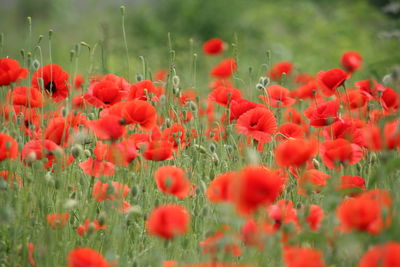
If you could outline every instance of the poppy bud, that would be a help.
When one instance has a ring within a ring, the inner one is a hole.
[[[392,75],[390,74],[388,74],[384,76],[382,80],[382,83],[386,86],[390,84],[393,80],[392,79]]]
[[[77,144],[73,146],[71,150],[71,153],[72,155],[75,159],[78,158],[81,154],[83,150],[83,149],[82,145],[78,144]]]
[[[53,30],[51,28],[48,33],[49,38],[50,40],[53,34]]]
[[[92,222],[90,222],[88,226],[88,228],[87,235],[91,235],[93,232],[94,234],[94,232],[96,228],[95,224]]]
[[[175,88],[179,88],[180,83],[180,79],[179,76],[175,75],[174,75],[172,79],[172,83],[174,87]]]
[[[40,66],[40,65],[39,61],[35,59],[34,61],[33,59],[32,65],[32,69],[37,70]]]
[[[313,159],[312,162],[315,169],[319,169],[320,168],[320,164],[318,160],[317,159]]]
[[[131,193],[132,197],[136,197],[138,195],[139,191],[138,187],[139,186],[136,185],[132,186],[131,191]]]
[[[209,150],[213,153],[215,152],[216,148],[215,144],[213,143],[212,142],[209,146]]]
[[[170,128],[172,124],[172,122],[168,117],[165,121],[165,124],[167,128]]]
[[[86,150],[85,148],[84,153],[86,157],[90,157],[91,156],[91,152],[87,149]]]
[[[143,80],[143,75],[138,73],[137,75],[136,73],[136,81],[139,82]]]
[[[70,61],[72,62],[73,59],[75,55],[75,51],[74,50],[70,50]]]
[[[178,87],[174,87],[173,90],[174,95],[177,97],[179,97],[180,89]]]
[[[265,89],[265,87],[260,83],[259,82],[256,86],[256,89],[261,91]]]
[[[39,35],[39,37],[37,43],[37,44],[41,44],[40,43],[42,40],[44,36],[43,35]]]
[[[25,51],[26,50],[22,49],[21,48],[20,53],[23,59],[25,56]]]
[[[50,183],[51,182],[53,181],[53,178],[51,173],[47,172],[45,176],[45,180]]]
[[[121,6],[120,7],[120,11],[122,16],[124,16],[125,12],[125,6],[123,5]]]
[[[220,160],[219,159],[218,155],[216,153],[212,153],[212,155],[211,156],[213,161],[216,166],[218,165]]]
[[[198,109],[196,103],[192,102],[194,101],[189,101],[188,103],[189,109],[192,111],[190,112],[196,113]]]
[[[232,154],[233,150],[233,147],[230,145],[224,145],[225,148],[228,154]]]
[[[105,224],[106,216],[106,213],[105,212],[101,212],[99,215],[98,222],[100,226],[106,225]]]
[[[89,112],[88,117],[90,120],[95,120],[96,118],[95,114],[94,113],[90,113]]]

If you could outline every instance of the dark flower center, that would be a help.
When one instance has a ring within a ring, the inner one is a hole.
[[[50,82],[46,84],[45,89],[46,91],[52,95],[56,92],[56,84],[52,81],[50,81]]]

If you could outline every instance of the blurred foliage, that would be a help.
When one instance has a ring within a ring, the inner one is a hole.
[[[221,37],[230,45],[234,40],[234,34],[238,35],[239,57],[243,69],[264,63],[266,50],[272,50],[273,61],[293,60],[300,70],[315,72],[321,69],[331,68],[338,65],[341,53],[347,50],[357,50],[363,54],[365,61],[365,70],[378,76],[387,73],[392,65],[400,60],[400,56],[398,52],[399,40],[394,38],[383,38],[381,33],[399,29],[400,21],[394,16],[388,16],[382,10],[390,1],[386,0],[324,1],[307,0],[303,1],[284,0],[280,1],[240,0],[226,0],[210,1],[198,0],[184,1],[178,0],[118,1],[96,0],[81,1],[52,0],[17,1],[1,0],[0,19],[0,32],[4,32],[6,37],[5,54],[14,57],[19,57],[18,47],[26,48],[27,33],[26,16],[30,14],[33,18],[33,40],[40,34],[47,36],[47,29],[54,28],[53,59],[61,64],[67,64],[70,50],[82,40],[92,45],[96,43],[100,44],[95,59],[97,66],[101,56],[106,65],[103,69],[107,69],[117,73],[122,73],[121,59],[125,56],[121,28],[120,5],[126,5],[126,25],[130,56],[136,59],[141,55],[145,56],[154,68],[166,67],[168,63],[168,44],[167,33],[171,32],[173,47],[177,54],[177,65],[183,68],[190,56],[190,37],[194,40],[194,52],[200,53],[202,42],[213,37]],[[85,55],[80,63],[85,67],[89,58]],[[232,54],[232,48],[226,55]],[[203,66],[200,58],[199,65]]]

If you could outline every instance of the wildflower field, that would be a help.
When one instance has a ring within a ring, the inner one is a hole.
[[[50,11],[39,5],[43,0],[13,5],[11,0],[0,2],[0,146],[0,266],[122,267],[127,266],[195,267],[272,266],[303,267],[400,267],[400,53],[399,18],[400,4],[396,1],[380,6],[377,1],[286,1],[280,6],[272,1],[254,1],[254,8],[237,0],[227,1],[151,1],[139,5],[115,6],[85,15],[84,3],[69,16],[81,26],[53,29],[52,21],[69,25],[66,1]],[[106,21],[109,13],[109,22],[101,24],[101,38],[93,34],[97,16]],[[25,16],[25,9],[44,16]],[[12,17],[24,16],[18,25]]]

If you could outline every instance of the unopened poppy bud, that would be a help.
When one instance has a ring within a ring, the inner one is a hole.
[[[136,73],[136,81],[139,82],[143,80],[143,75],[138,73],[137,75]]]
[[[79,43],[81,44],[79,45],[84,46],[90,49],[90,45],[87,43],[82,41],[82,42]]]
[[[119,7],[121,8],[120,9],[121,15],[124,15],[125,13],[125,6],[123,5]]]
[[[179,97],[180,89],[178,87],[174,87],[173,90],[174,95],[177,97]]]
[[[216,145],[213,143],[212,142],[209,146],[209,149],[213,154],[216,150]]]
[[[49,38],[50,40],[53,34],[53,30],[51,28],[48,33]]]
[[[131,189],[131,193],[132,197],[136,197],[138,195],[139,191],[138,186],[137,185],[133,185]]]
[[[218,165],[220,160],[219,159],[218,155],[216,153],[212,153],[212,159],[214,164],[217,165]]]
[[[264,90],[266,88],[260,83],[259,82],[256,86],[256,89],[260,91]]]
[[[232,154],[233,150],[233,147],[230,145],[224,145],[225,148],[228,154]]]
[[[29,165],[36,161],[37,157],[36,158],[36,153],[34,152],[30,152],[25,159],[26,163]]]
[[[191,112],[196,113],[198,109],[196,103],[192,102],[194,101],[189,101],[188,104],[189,108]]]
[[[71,150],[71,152],[72,156],[76,159],[77,158],[82,154],[83,150],[83,149],[82,145],[78,144],[77,144],[73,146]]]
[[[42,40],[44,36],[43,35],[39,35],[38,39],[37,44],[41,44],[40,43]]]
[[[86,157],[90,157],[91,156],[91,152],[87,149],[86,150],[85,148],[84,153]]]
[[[32,65],[32,69],[37,70],[40,66],[40,62],[39,61],[35,59],[34,61],[33,59]]]
[[[194,144],[193,147],[195,147],[200,153],[207,154],[207,151],[205,147],[197,144]]]
[[[315,169],[319,169],[320,168],[320,164],[318,160],[317,159],[313,159],[312,162]]]
[[[90,120],[95,120],[96,118],[95,114],[94,113],[90,113],[89,112],[88,117]]]
[[[175,75],[172,77],[172,83],[174,87],[174,88],[178,88],[180,84],[180,80],[179,76]]]
[[[98,220],[99,225],[101,226],[105,225],[106,218],[106,214],[105,212],[101,212],[99,215]]]
[[[172,122],[168,117],[165,121],[166,126],[167,128],[171,127],[172,123]]]
[[[27,55],[28,60],[30,60],[32,57],[32,53],[30,52],[28,52]]]
[[[20,53],[23,59],[25,56],[25,51],[26,50],[22,49],[21,48]]]

